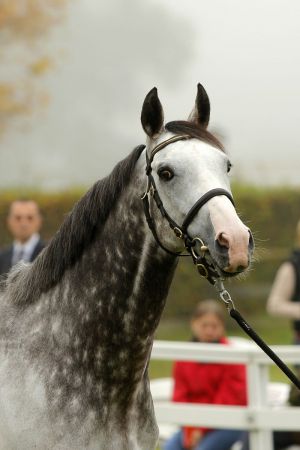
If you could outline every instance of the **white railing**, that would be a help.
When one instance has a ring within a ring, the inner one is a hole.
[[[190,343],[161,341],[156,340],[154,344],[151,359],[156,360],[173,360],[211,362],[230,363],[241,363],[247,366],[248,407],[232,406],[200,405],[191,404],[153,401],[158,424],[171,423],[178,425],[199,425],[199,418],[201,418],[201,425],[206,427],[249,430],[251,450],[273,450],[272,435],[272,430],[300,430],[300,407],[277,406],[270,406],[267,401],[267,386],[269,382],[268,368],[273,363],[259,348],[252,344],[223,346],[224,345]],[[300,346],[273,346],[272,348],[285,363],[300,363]]]

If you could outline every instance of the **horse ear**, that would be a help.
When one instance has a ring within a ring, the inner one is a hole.
[[[152,138],[160,132],[163,126],[164,116],[163,109],[157,94],[157,88],[155,87],[146,95],[143,105],[141,115],[141,122],[144,130],[147,135]]]
[[[194,108],[190,115],[188,120],[192,122],[194,122],[200,125],[205,128],[208,126],[210,115],[210,104],[208,96],[203,86],[199,83],[198,82],[197,91],[197,95]]]

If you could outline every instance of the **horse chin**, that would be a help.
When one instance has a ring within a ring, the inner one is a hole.
[[[218,270],[223,278],[232,278],[237,276],[241,274],[242,273],[244,273],[244,271],[230,272],[228,272],[224,270],[219,268]]]
[[[224,265],[219,263],[217,259],[218,258],[213,258],[210,253],[212,262],[221,278],[233,278],[244,273],[248,269],[244,269],[236,271],[230,271],[230,272],[226,270],[226,265],[224,268]]]
[[[245,269],[234,271],[230,271],[232,272],[227,271],[226,268],[221,268],[216,262],[215,265],[219,274],[222,278],[231,278],[236,277],[240,275],[245,273],[247,270],[247,268]]]

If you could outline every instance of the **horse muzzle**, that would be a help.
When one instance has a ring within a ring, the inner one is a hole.
[[[249,267],[252,257],[254,249],[254,242],[252,234],[248,228],[244,227],[246,229],[240,231],[239,233],[234,233],[230,234],[225,232],[218,233],[216,237],[211,255],[221,272],[223,276],[228,277],[234,276],[245,271]]]

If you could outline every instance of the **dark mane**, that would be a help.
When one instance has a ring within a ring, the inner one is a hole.
[[[194,138],[198,139],[207,143],[223,151],[224,151],[224,147],[217,138],[206,129],[199,125],[193,122],[185,121],[172,121],[165,124],[165,129],[175,134],[186,134]]]
[[[137,161],[145,146],[142,145],[135,148],[128,157],[118,163],[113,170],[110,175],[95,183],[91,189],[76,203],[73,209],[67,216],[62,225],[49,244],[34,262],[25,275],[25,280],[22,276],[23,269],[19,274],[23,284],[21,302],[25,303],[34,299],[37,295],[48,290],[59,282],[67,269],[73,266],[83,253],[86,248],[92,243],[96,235],[102,228],[110,212],[126,185],[128,184]],[[10,280],[18,283],[18,273],[13,272]]]

